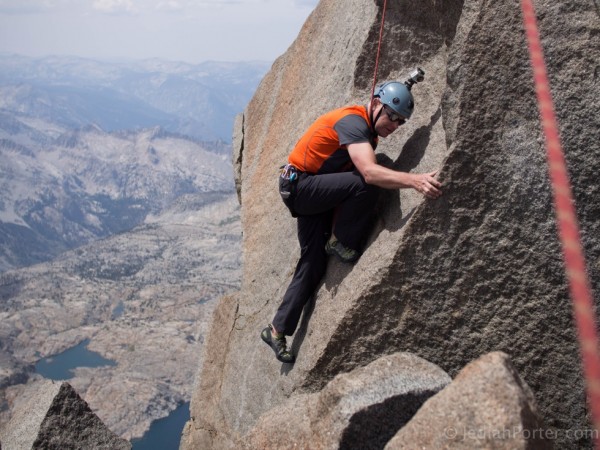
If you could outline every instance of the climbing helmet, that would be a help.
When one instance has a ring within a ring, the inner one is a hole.
[[[414,99],[408,87],[403,83],[396,81],[389,81],[379,86],[376,90],[374,96],[379,98],[382,104],[386,105],[402,116],[407,119],[411,116],[414,109]]]

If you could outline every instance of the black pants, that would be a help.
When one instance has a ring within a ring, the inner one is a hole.
[[[376,186],[368,185],[358,171],[318,175],[301,174],[295,185],[290,187],[289,182],[280,178],[280,191],[292,191],[292,196],[285,203],[297,217],[298,236],[301,252],[294,275],[272,322],[277,331],[289,336],[295,333],[303,308],[310,299],[323,276],[326,270],[327,256],[324,249],[332,230],[337,239],[347,247],[359,251],[371,219],[371,214],[377,201],[379,190]]]

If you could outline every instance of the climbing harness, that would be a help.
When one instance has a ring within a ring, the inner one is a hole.
[[[279,184],[279,190],[282,200],[290,211],[292,217],[297,217],[294,207],[294,199],[296,194],[298,181],[301,176],[306,176],[304,172],[301,171],[291,164],[287,164],[280,167]]]
[[[600,450],[600,440],[598,436],[600,429],[600,359],[598,353],[598,342],[596,322],[590,284],[586,271],[579,230],[567,171],[551,95],[535,12],[532,0],[521,0],[523,21],[528,44],[535,87],[543,130],[545,137],[546,150],[555,206],[557,225],[562,246],[566,275],[569,284],[574,316],[579,338],[586,386],[588,404],[591,412],[592,424],[595,430],[593,434],[595,449]]]
[[[286,165],[280,167],[280,177],[283,179],[291,181],[289,182],[294,182],[297,178],[300,171],[294,166],[290,164],[286,164]]]

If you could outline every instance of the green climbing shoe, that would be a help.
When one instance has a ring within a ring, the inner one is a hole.
[[[284,363],[294,363],[294,357],[290,350],[287,349],[286,339],[285,336],[277,337],[273,336],[273,329],[270,323],[261,333],[261,337],[263,341],[269,345],[274,351],[277,359]]]
[[[342,262],[349,263],[354,263],[359,259],[360,255],[358,251],[351,249],[346,247],[340,242],[332,235],[325,247],[325,250],[328,255],[334,255],[339,258]]]

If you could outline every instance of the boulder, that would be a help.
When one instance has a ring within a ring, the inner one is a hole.
[[[131,448],[130,443],[111,432],[89,407],[86,403],[67,382],[57,383],[50,381],[36,383],[35,387],[24,393],[27,397],[13,413],[11,420],[6,426],[0,438],[3,450],[46,449],[57,449],[66,450],[70,449],[127,450]]]
[[[205,439],[206,447],[226,445],[249,433],[264,412],[284,403],[294,394],[318,392],[337,375],[366,365],[384,355],[400,351],[411,352],[441,367],[452,376],[480,355],[499,350],[509,354],[516,369],[533,391],[545,423],[553,430],[589,430],[580,358],[556,227],[542,135],[519,4],[509,0],[405,0],[388,3],[378,80],[403,79],[416,65],[425,70],[425,81],[413,87],[416,109],[410,121],[390,137],[381,140],[377,152],[382,163],[399,170],[418,172],[439,171],[444,196],[432,202],[411,190],[385,191],[378,207],[378,218],[361,258],[353,267],[330,260],[327,273],[291,342],[298,359],[293,366],[280,364],[259,337],[261,329],[272,319],[295,268],[299,252],[295,222],[279,198],[277,187],[278,169],[306,128],[322,113],[345,104],[366,103],[369,98],[383,2],[379,0],[322,0],[307,20],[294,44],[273,64],[241,118],[237,119],[236,152],[243,233],[243,274],[240,294],[225,301],[227,313],[216,319],[212,329],[217,335],[205,352],[219,356],[213,368],[205,362],[191,407],[190,440]],[[600,144],[597,129],[600,23],[595,3],[585,0],[566,2],[535,0],[553,94],[595,296],[600,292],[600,182]],[[590,448],[590,440],[560,432],[556,447],[568,449]]]
[[[543,426],[533,394],[529,388],[521,379],[506,354],[499,352],[493,352],[479,358],[462,369],[450,385],[424,403],[416,414],[394,437],[385,447],[385,450],[440,449],[457,449],[492,448],[497,450],[542,449],[552,448],[554,433]]]
[[[290,448],[319,450],[344,448],[381,449],[389,440],[415,413],[427,399],[445,387],[451,380],[447,374],[437,366],[409,353],[397,353],[382,357],[366,366],[337,376],[318,393],[297,395],[263,414],[252,431],[239,444],[248,449],[275,448],[279,449]]]

